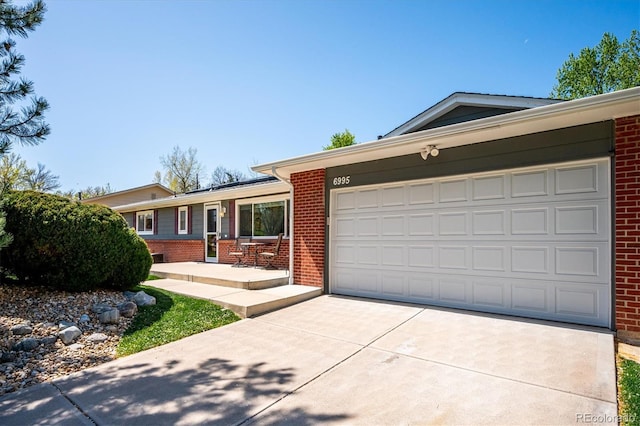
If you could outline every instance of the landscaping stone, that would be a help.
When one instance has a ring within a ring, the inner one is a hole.
[[[138,307],[143,306],[155,305],[156,301],[155,297],[151,296],[142,291],[139,292],[134,295],[133,300],[135,302]]]
[[[97,314],[101,314],[102,313],[110,310],[114,308],[112,306],[108,304],[100,303],[101,304],[96,304],[92,306],[92,311]]]
[[[103,342],[107,340],[108,340],[108,336],[106,334],[100,333],[94,333],[87,337],[87,341],[99,343]]]
[[[12,362],[16,360],[16,354],[13,352],[2,352],[0,355],[0,363],[5,363]]]
[[[85,314],[84,314],[80,316],[79,323],[84,324],[89,322],[90,320],[90,319],[89,315]]]
[[[123,317],[132,318],[137,312],[137,307],[136,303],[129,301],[122,303],[117,306],[119,312]]]
[[[24,324],[19,324],[12,327],[11,328],[10,330],[13,335],[26,335],[32,333],[33,329],[32,328],[29,324],[23,323]]]
[[[65,329],[76,325],[75,323],[67,321],[60,321],[58,327],[60,329]]]
[[[13,346],[12,350],[17,351],[30,351],[34,349],[40,345],[38,344],[40,344],[38,340],[34,338],[25,338]]]
[[[118,324],[100,324],[96,314],[92,313],[91,307],[96,304],[107,304],[113,308],[126,300],[121,291],[111,290],[97,290],[70,294],[70,293],[37,286],[22,287],[0,284],[0,395],[44,382],[97,365],[114,359],[117,345],[132,319],[121,316]],[[78,322],[78,328],[85,332],[76,341],[79,345],[57,343],[57,332],[74,325],[71,320]],[[21,338],[32,337],[38,340],[39,346],[30,351],[11,351],[12,348]],[[11,333],[11,327],[22,324],[29,324],[33,330],[29,335],[17,336]],[[89,342],[85,338],[95,332],[106,334],[109,339],[103,342]],[[84,314],[89,314],[90,322],[80,323],[79,318]]]
[[[46,346],[56,344],[54,343],[58,340],[58,336],[48,336],[40,339],[39,340],[41,345],[45,345]]]
[[[74,342],[77,338],[82,335],[82,331],[75,326],[71,326],[59,332],[58,336],[65,345],[69,345]]]
[[[120,316],[118,309],[114,308],[110,308],[110,309],[99,314],[98,319],[100,323],[105,324],[116,324],[119,322]]]

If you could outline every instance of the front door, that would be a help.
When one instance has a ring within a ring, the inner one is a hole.
[[[205,260],[208,262],[218,262],[218,235],[220,227],[219,220],[220,205],[216,204],[214,205],[209,205],[205,206]]]

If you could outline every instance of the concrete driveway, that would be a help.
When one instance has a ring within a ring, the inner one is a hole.
[[[573,424],[594,421],[617,421],[613,334],[599,330],[466,312],[334,296],[322,296],[287,308],[210,331],[131,356],[0,399],[0,424],[89,423],[89,419],[98,424],[207,424],[278,423],[304,424],[327,423],[370,424]]]

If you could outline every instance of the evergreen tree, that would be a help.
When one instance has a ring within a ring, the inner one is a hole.
[[[24,78],[16,79],[25,62],[24,56],[15,50],[16,43],[10,36],[27,37],[43,20],[46,9],[43,0],[37,0],[32,3],[22,6],[17,6],[6,0],[0,0],[0,32],[5,36],[4,40],[0,40],[0,156],[7,154],[14,143],[25,145],[35,145],[41,142],[50,132],[49,126],[44,120],[44,112],[49,108],[46,99],[34,95],[34,86],[32,82]],[[7,247],[11,240],[11,236],[4,231],[5,220],[4,213],[0,213],[0,249]]]

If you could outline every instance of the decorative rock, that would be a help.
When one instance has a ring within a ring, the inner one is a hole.
[[[59,329],[63,329],[62,330],[67,328],[76,326],[76,324],[68,321],[60,321],[58,327]]]
[[[156,305],[156,298],[147,294],[143,291],[139,291],[141,292],[136,293],[133,299],[137,306],[143,306]]]
[[[57,341],[58,337],[56,336],[49,336],[40,339],[40,344],[46,346],[54,344]]]
[[[120,318],[120,314],[117,308],[111,308],[110,310],[100,313],[98,317],[99,322],[103,324],[117,324]]]
[[[108,340],[108,336],[102,333],[94,333],[87,337],[87,341],[99,343],[103,342],[107,340]]]
[[[128,291],[124,291],[123,294],[126,299],[130,301],[133,300],[133,299],[136,294],[135,292]]]
[[[79,319],[79,323],[86,323],[90,321],[90,319],[89,315],[85,314],[83,314]]]
[[[12,352],[2,352],[0,356],[0,363],[3,363],[12,362],[16,360],[16,354]]]
[[[96,304],[92,306],[92,311],[95,313],[100,314],[102,313],[110,310],[114,308],[111,305],[103,303],[99,304]]]
[[[14,346],[11,350],[18,351],[30,351],[34,349],[39,346],[39,342],[37,339],[33,338],[25,338]]]
[[[118,331],[118,327],[114,325],[109,325],[105,327],[105,330],[109,332],[114,333]]]
[[[130,318],[134,316],[137,312],[137,307],[136,303],[129,301],[128,302],[124,302],[118,305],[117,307],[120,314],[124,317]]]
[[[31,326],[27,324],[19,324],[14,326],[10,328],[10,330],[13,335],[26,335],[32,333],[33,330]]]
[[[80,350],[85,347],[84,346],[84,345],[77,343],[75,343],[68,346],[68,348],[72,350]]]
[[[69,345],[79,337],[81,336],[82,332],[75,326],[71,326],[59,332],[58,336],[65,345]]]

